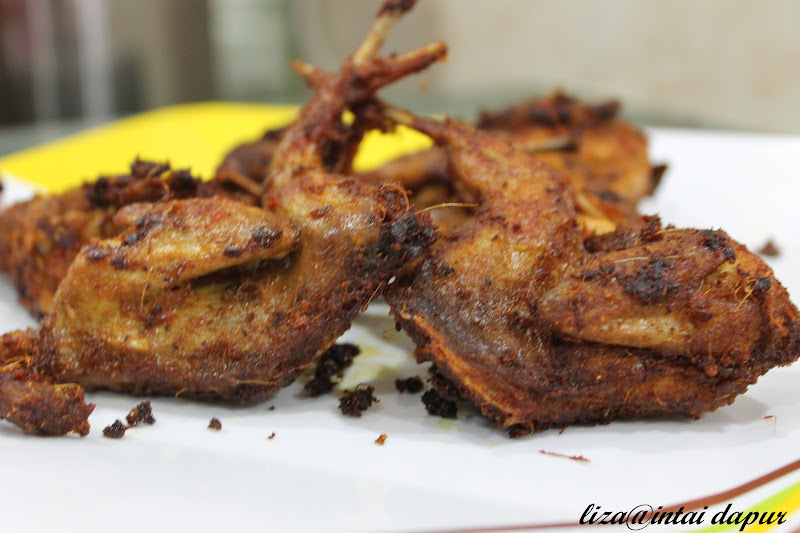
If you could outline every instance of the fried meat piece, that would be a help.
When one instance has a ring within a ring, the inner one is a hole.
[[[56,292],[52,309],[29,339],[33,369],[56,382],[70,382],[94,389],[99,387],[139,394],[173,394],[197,399],[245,401],[266,398],[298,377],[331,346],[402,265],[425,249],[436,235],[427,215],[413,213],[402,191],[370,185],[326,170],[325,160],[347,159],[353,151],[339,135],[347,130],[341,121],[344,108],[372,98],[375,90],[444,56],[445,48],[439,44],[385,59],[374,57],[390,22],[403,13],[385,10],[364,45],[302,110],[298,119],[284,132],[264,183],[264,209],[221,198],[176,200],[126,206],[115,215],[114,223],[127,229],[118,236],[83,247]]]
[[[47,367],[45,372],[60,382],[76,382],[88,388],[106,388],[138,394],[177,394],[198,397],[246,400],[257,391],[270,392],[286,383],[284,375],[274,369],[287,362],[271,356],[283,343],[271,321],[279,320],[274,308],[288,307],[271,277],[287,268],[284,261],[298,243],[298,232],[292,223],[262,210],[222,198],[178,200],[151,204],[134,204],[121,209],[114,222],[129,229],[117,237],[83,247],[58,289],[52,311],[41,321],[42,361]]]
[[[441,123],[389,108],[391,117],[428,135],[447,151],[454,176],[481,200],[473,221],[444,234],[415,269],[391,285],[386,294],[396,320],[417,344],[417,361],[431,361],[460,397],[475,404],[487,418],[519,435],[556,425],[605,423],[615,419],[680,416],[695,417],[729,403],[768,369],[797,360],[800,347],[800,324],[797,310],[763,261],[721,232],[662,228],[651,219],[645,231],[599,237],[592,254],[584,248],[570,184],[514,145],[485,132],[448,120]]]
[[[114,223],[113,216],[122,206],[142,202],[153,203],[161,200],[221,195],[248,202],[247,196],[229,185],[217,182],[203,182],[185,170],[171,171],[168,165],[137,160],[131,166],[131,174],[105,177],[58,194],[37,196],[28,201],[17,203],[0,213],[0,270],[9,274],[18,292],[20,303],[39,317],[49,311],[55,291],[81,247],[96,238],[105,239],[116,235],[123,229]],[[249,203],[255,203],[255,197],[250,196]]]
[[[11,332],[0,338],[0,419],[5,419],[15,424],[28,433],[43,435],[64,435],[72,431],[84,437],[89,431],[88,417],[94,409],[95,405],[85,403],[83,389],[75,384],[55,385],[51,377],[38,373],[34,367],[34,358],[38,353],[34,330]]]

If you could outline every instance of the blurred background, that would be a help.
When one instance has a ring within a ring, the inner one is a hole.
[[[450,60],[387,91],[386,98],[419,111],[445,112],[469,119],[481,108],[493,108],[559,87],[588,99],[620,98],[627,116],[642,124],[800,133],[800,3],[789,0],[612,0],[424,0],[393,32],[386,49],[404,51],[440,38],[450,44]],[[359,44],[379,4],[379,0],[0,0],[0,151],[14,150],[12,132],[31,131],[44,138],[145,110],[177,103],[210,100],[301,103],[310,93],[288,67],[296,56],[331,70]]]

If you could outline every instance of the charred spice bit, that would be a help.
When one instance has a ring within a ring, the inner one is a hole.
[[[275,406],[273,405],[271,405],[268,409],[269,411],[273,411],[275,410]]]
[[[418,376],[413,376],[415,377],[401,378],[396,379],[395,384],[396,388],[400,393],[404,393],[415,394],[421,392],[423,388],[423,383],[422,379]]]
[[[455,419],[457,414],[457,406],[455,402],[443,398],[434,390],[432,389],[427,391],[423,394],[421,399],[428,413],[434,416],[439,416],[443,418],[450,418]]]
[[[254,231],[251,236],[252,240],[257,244],[264,248],[271,248],[277,240],[281,237],[283,232],[280,230],[274,230],[263,227]]]
[[[126,417],[129,426],[135,426],[142,422],[150,425],[154,424],[156,420],[153,416],[150,401],[142,401],[132,409]]]
[[[273,432],[266,438],[269,440],[273,440],[275,438],[276,434],[277,433]]]
[[[119,270],[128,268],[128,262],[124,254],[116,254],[110,261],[110,263],[113,268]]]
[[[590,462],[590,460],[580,455],[575,455],[571,456],[554,452],[544,451],[546,450],[540,450],[539,454],[542,454],[556,457],[565,458],[576,461],[585,462]]]
[[[681,287],[679,284],[671,280],[669,273],[675,266],[665,258],[658,258],[649,261],[640,268],[639,272],[635,277],[622,281],[624,292],[633,297],[643,305],[661,302]]]
[[[127,429],[130,429],[122,423],[118,418],[113,424],[103,429],[103,436],[107,438],[118,439],[123,437]]]
[[[220,420],[215,417],[210,420],[208,427],[210,429],[216,430],[218,431],[222,429],[222,425]]]
[[[779,249],[770,238],[758,251],[760,255],[768,257],[778,257],[781,253]]]
[[[700,233],[704,240],[703,245],[712,250],[717,251],[721,251],[725,259],[732,263],[737,259],[732,248],[727,242],[726,236],[722,231],[704,230]]]
[[[98,261],[106,257],[110,252],[108,249],[100,246],[90,246],[87,253],[87,257],[90,262]]]
[[[308,397],[319,397],[331,391],[335,385],[329,376],[316,376],[312,380],[305,384],[304,389]]]
[[[387,438],[387,435],[385,434],[381,434],[374,442],[378,445],[383,446]]]
[[[356,345],[346,343],[344,344],[335,344],[323,354],[316,366],[314,378],[305,385],[305,391],[309,397],[318,397],[331,391],[335,384],[331,378],[334,376],[342,377],[346,369],[352,364],[354,357],[360,353],[360,349]]]
[[[339,408],[343,414],[347,416],[358,417],[362,416],[362,412],[367,410],[374,402],[381,401],[374,396],[374,387],[370,385],[358,385],[355,389],[348,391],[340,398],[340,403]]]

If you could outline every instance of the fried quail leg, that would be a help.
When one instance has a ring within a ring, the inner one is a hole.
[[[642,132],[618,117],[620,105],[614,100],[595,105],[586,104],[559,91],[542,98],[531,100],[494,113],[484,111],[479,115],[478,128],[495,133],[524,149],[531,145],[535,146],[548,139],[564,136],[572,139],[572,149],[559,151],[537,151],[537,156],[549,167],[567,177],[579,193],[601,213],[605,213],[613,219],[615,212],[634,213],[636,204],[644,197],[653,194],[664,168],[651,166],[647,156],[647,140]],[[579,204],[579,210],[585,209]]]
[[[655,188],[665,167],[653,167],[648,160],[646,137],[630,124],[616,117],[620,105],[613,101],[592,106],[558,92],[543,98],[529,101],[495,113],[482,112],[477,127],[510,141],[519,149],[534,154],[550,168],[565,177],[573,186],[578,219],[585,236],[607,233],[622,225],[639,229],[642,224],[635,205]],[[428,207],[418,199],[429,197],[442,203],[451,202],[471,203],[472,199],[450,174],[445,150],[434,148],[403,157],[363,176],[367,180],[374,182],[396,182],[412,190],[415,203],[420,208]],[[446,193],[443,184],[450,182],[451,195],[431,195],[427,189]],[[444,229],[451,227],[450,219],[444,218]],[[320,77],[307,75],[310,84]],[[454,210],[447,209],[449,218]]]
[[[479,407],[488,418],[518,435],[554,425],[606,423],[614,419],[650,416],[697,416],[731,402],[769,368],[794,362],[800,352],[800,326],[796,309],[766,264],[720,232],[664,229],[652,218],[641,232],[617,233],[594,240],[592,254],[583,247],[569,184],[512,144],[460,123],[432,121],[389,109],[392,118],[426,133],[448,152],[454,175],[480,198],[474,221],[445,234],[413,272],[398,279],[386,293],[395,317],[416,343],[418,361],[432,361],[448,389]]]

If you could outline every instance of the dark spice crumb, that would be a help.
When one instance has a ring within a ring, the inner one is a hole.
[[[423,394],[421,399],[429,414],[446,418],[456,418],[457,410],[457,406],[455,402],[443,398],[434,390],[432,389],[427,391]]]
[[[331,378],[334,376],[341,377],[344,375],[344,371],[352,364],[354,357],[360,353],[360,349],[356,346],[348,343],[342,344],[335,344],[324,353],[317,364],[314,378],[305,385],[305,391],[309,397],[318,397],[331,391],[335,384]]]
[[[725,259],[732,263],[735,262],[735,253],[730,245],[727,244],[727,235],[723,232],[718,230],[716,231],[708,229],[701,231],[701,236],[704,238],[703,245],[714,251],[721,251]]]
[[[155,423],[155,418],[153,417],[151,405],[150,401],[142,401],[132,409],[126,417],[129,426],[135,426],[141,422],[151,425]]]
[[[442,374],[432,365],[430,369],[430,382],[441,397],[453,401],[458,401],[460,398],[456,385]]]
[[[374,402],[379,402],[380,400],[374,396],[374,387],[370,385],[358,385],[355,389],[348,391],[340,398],[340,403],[339,407],[342,413],[347,416],[360,417],[362,412],[367,410]]]
[[[639,272],[630,278],[621,280],[624,292],[637,300],[643,305],[662,302],[666,298],[680,288],[680,284],[674,280],[674,264],[664,258],[656,258],[648,261],[640,267]]]
[[[276,434],[277,433],[273,432],[266,438],[269,440],[273,440],[275,438]]]
[[[127,246],[131,246],[137,243],[145,236],[145,232],[135,231],[137,232],[129,233],[123,240],[123,245]]]
[[[316,376],[311,380],[305,384],[304,389],[308,397],[319,397],[331,391],[335,385],[329,376]]]
[[[113,268],[119,270],[128,268],[128,262],[124,254],[116,254],[110,261],[110,263]]]
[[[758,251],[759,255],[770,257],[776,257],[780,255],[780,250],[774,243],[770,238]]]
[[[222,425],[220,420],[215,417],[210,420],[208,427],[210,429],[216,430],[218,431],[222,429]]]
[[[87,257],[90,262],[95,262],[106,257],[110,253],[108,248],[103,247],[96,245],[92,245],[87,247]]]
[[[381,434],[375,441],[376,444],[382,446],[383,446],[387,438],[387,435],[385,434]]]
[[[282,235],[282,231],[270,229],[265,227],[261,227],[252,233],[251,237],[254,242],[264,248],[270,248]]]
[[[271,405],[268,409],[269,411],[273,411],[275,410],[275,406],[273,405]]]
[[[586,462],[590,462],[590,460],[581,455],[575,455],[571,456],[554,452],[544,451],[546,450],[540,450],[541,454],[570,459],[575,461]]]
[[[240,257],[244,251],[241,247],[238,247],[230,245],[226,245],[223,250],[223,254],[225,257],[234,258]]]
[[[759,278],[756,282],[753,287],[753,293],[757,296],[761,296],[767,292],[771,287],[771,281],[769,277],[762,277],[764,278]]]
[[[359,354],[360,350],[357,346],[347,343],[335,344],[324,353],[318,363],[315,371],[315,375],[322,376],[322,375],[331,376],[335,375],[342,377],[345,369],[351,365],[355,356]]]
[[[399,393],[404,393],[415,394],[421,392],[423,388],[423,383],[422,379],[418,376],[412,376],[414,377],[403,378],[399,378],[395,380],[395,385]]]
[[[122,423],[118,418],[113,424],[103,429],[103,436],[107,438],[119,439],[123,437],[127,429],[130,429]]]

